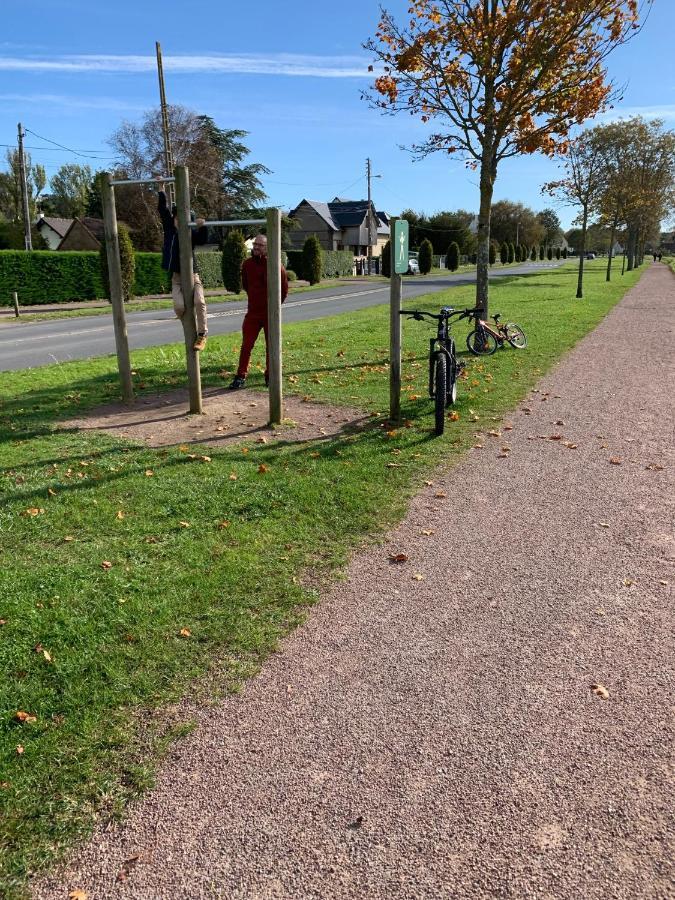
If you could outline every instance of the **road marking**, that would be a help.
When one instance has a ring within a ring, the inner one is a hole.
[[[37,335],[28,337],[10,339],[6,343],[10,345],[46,340],[51,340],[105,332],[110,332],[112,328],[112,322],[101,327],[67,332],[56,334]],[[384,287],[319,298],[291,301],[284,304],[285,308],[309,305],[352,298],[377,293],[381,293],[387,290],[386,284]],[[227,310],[209,313],[207,319],[244,315],[247,310],[241,308],[233,310]],[[135,328],[154,326],[159,322],[169,323],[178,320],[165,317],[144,322],[132,323],[130,327]]]

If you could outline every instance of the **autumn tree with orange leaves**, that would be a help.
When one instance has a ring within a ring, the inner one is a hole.
[[[462,155],[480,174],[480,204],[478,220],[477,304],[487,316],[491,203],[499,162],[519,154],[539,152],[551,156],[567,148],[569,130],[610,105],[614,88],[607,78],[604,60],[615,47],[627,41],[639,26],[639,0],[410,0],[408,21],[398,25],[391,14],[384,10],[375,37],[364,46],[374,54],[375,94],[366,96],[374,105],[389,113],[405,111],[418,116],[433,129],[426,140],[413,148],[419,158],[437,151]]]

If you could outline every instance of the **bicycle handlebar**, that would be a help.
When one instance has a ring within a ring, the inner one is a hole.
[[[423,310],[400,310],[398,315],[408,316],[421,321],[426,317],[438,321],[456,316],[460,318],[474,317],[478,316],[482,311],[478,309],[472,309],[456,310],[450,307],[444,307],[439,314],[433,313]]]

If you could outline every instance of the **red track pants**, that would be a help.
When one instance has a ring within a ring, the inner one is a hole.
[[[267,347],[268,331],[267,317],[256,314],[247,313],[243,321],[242,328],[242,343],[237,373],[241,377],[246,377],[248,370],[252,351],[260,331],[264,330],[266,345],[266,356],[265,377],[268,377],[269,363],[269,355]]]

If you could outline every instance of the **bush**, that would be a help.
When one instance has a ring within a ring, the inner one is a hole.
[[[302,257],[303,263],[302,268],[305,280],[309,281],[310,285],[320,283],[322,274],[322,249],[318,239],[315,235],[311,235],[305,241],[302,251]]]
[[[353,253],[347,250],[337,251],[330,251],[322,250],[322,277],[327,278],[331,278],[349,275],[353,274],[354,258]]]
[[[297,276],[295,272],[291,269],[287,269],[286,272],[287,278],[289,282],[294,282],[297,280]]]
[[[516,250],[513,243],[508,243],[508,263],[514,263],[516,256]]]
[[[534,244],[531,249],[530,258],[531,261],[536,261],[538,253],[536,244],[535,246]]]
[[[195,251],[196,268],[205,289],[223,288],[222,271],[222,253],[219,251]]]
[[[385,277],[389,278],[391,275],[391,243],[389,239],[383,247],[381,258],[381,274]]]
[[[433,260],[433,246],[429,240],[425,238],[420,245],[418,255],[418,259],[420,274],[427,274],[431,271]]]
[[[567,259],[568,255],[568,251],[567,247],[564,247],[562,250],[562,257],[563,259]]]
[[[239,294],[242,290],[241,266],[248,255],[243,234],[237,230],[233,230],[228,233],[223,242],[221,261],[222,282],[227,291]]]
[[[167,293],[171,291],[171,278],[169,272],[161,268],[161,254],[148,252],[136,252],[136,270],[133,293],[137,297]]]
[[[477,264],[477,254],[478,253],[474,252],[470,254],[469,259],[470,264],[474,265]]]
[[[498,248],[496,242],[491,240],[489,243],[489,265],[494,265],[496,261],[497,254]]]
[[[549,261],[552,260],[553,256],[553,251],[552,247],[549,246],[547,249],[547,258]]]
[[[460,254],[460,249],[458,243],[453,241],[449,246],[446,256],[446,260],[447,268],[451,271],[455,271],[459,268]]]
[[[128,228],[124,223],[118,223],[118,241],[120,258],[122,297],[125,303],[134,298],[135,264],[134,252]],[[106,245],[104,241],[101,245],[99,252],[101,271],[101,278],[107,298],[110,300],[110,291]]]
[[[509,252],[508,250],[508,246],[506,242],[502,242],[499,248],[500,264],[505,265],[508,261],[508,256]]]
[[[545,257],[545,249],[544,245],[540,245],[539,250],[539,261],[543,261]]]
[[[556,247],[555,252],[557,261],[558,260],[560,260],[561,256],[561,249],[560,247]]]

